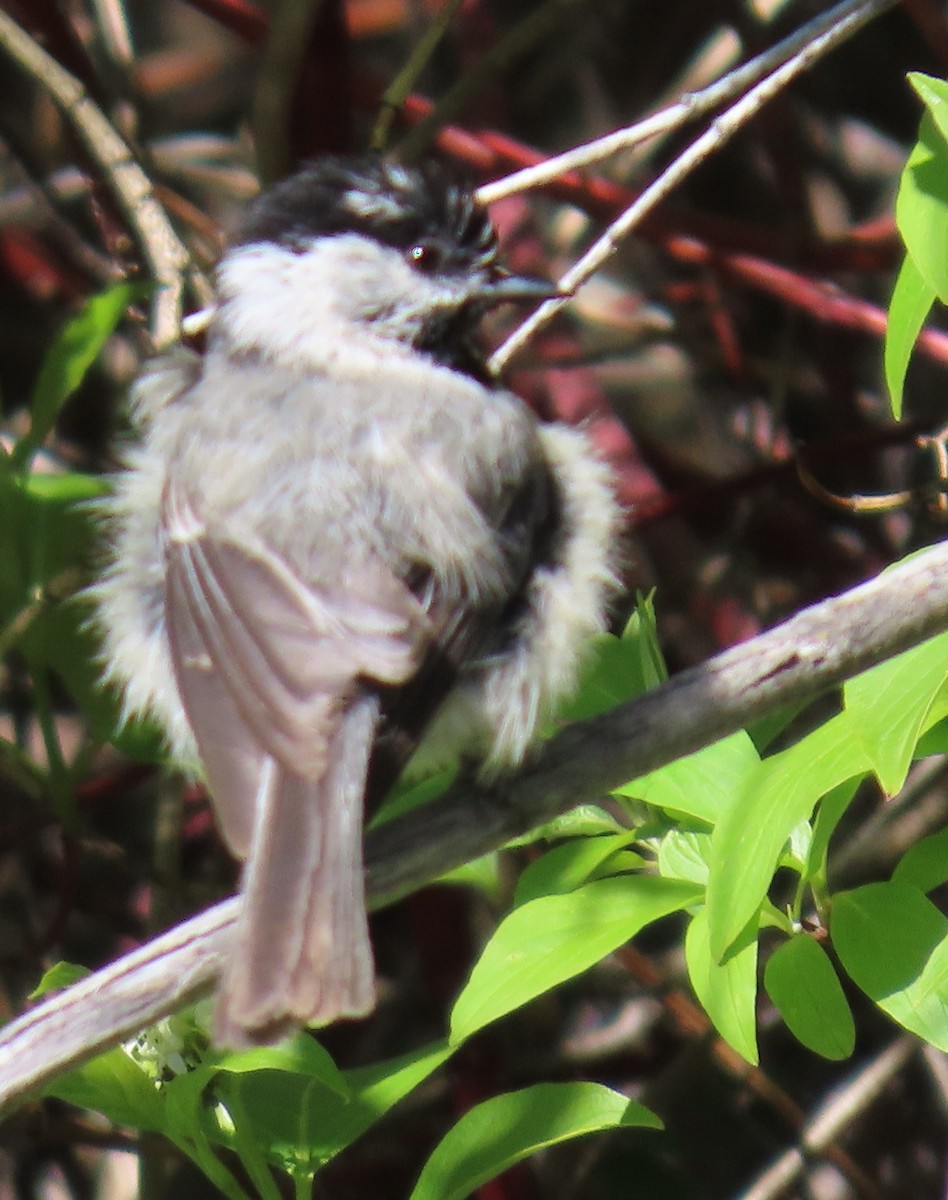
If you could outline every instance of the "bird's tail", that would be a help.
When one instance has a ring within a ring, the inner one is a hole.
[[[324,1024],[338,1017],[364,1015],[375,1003],[374,968],[365,907],[362,852],[362,812],[367,770],[378,718],[378,701],[366,695],[341,714],[327,746],[326,771],[318,778],[305,778],[270,757],[262,772],[252,845],[244,873],[242,906],[231,951],[218,990],[213,1021],[215,1038],[225,1045],[240,1046],[270,1042],[305,1023]]]

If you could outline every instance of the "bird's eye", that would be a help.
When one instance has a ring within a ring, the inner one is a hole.
[[[443,255],[439,248],[431,243],[419,242],[411,247],[407,256],[410,265],[426,273],[431,273],[437,270],[443,263]]]

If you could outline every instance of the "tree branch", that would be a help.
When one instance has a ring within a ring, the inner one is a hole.
[[[157,287],[152,301],[151,332],[155,347],[161,349],[178,338],[185,273],[201,303],[208,303],[211,295],[208,283],[194,265],[156,196],[152,184],[130,149],[80,83],[0,9],[0,46],[15,63],[43,86],[71,124],[114,195],[137,242]]]
[[[658,175],[624,212],[617,217],[557,283],[561,294],[544,302],[506,338],[503,344],[494,351],[488,365],[493,374],[500,374],[514,356],[570,300],[575,291],[609,260],[621,243],[672,190],[752,119],[762,107],[782,91],[796,78],[881,13],[895,4],[898,0],[845,0],[818,23],[819,32],[810,37],[788,58],[753,86],[718,117]],[[481,189],[478,197],[492,194]]]
[[[787,704],[813,697],[874,664],[948,628],[948,545],[945,541],[851,591],[808,608],[781,625],[673,678],[660,688],[589,721],[573,725],[549,741],[521,773],[490,788],[460,783],[433,803],[389,822],[366,836],[366,871],[371,907],[380,907],[479,855],[500,848],[514,836],[741,728]],[[233,897],[191,919],[21,1016],[0,1032],[0,1107],[211,989],[228,949],[239,901]]]

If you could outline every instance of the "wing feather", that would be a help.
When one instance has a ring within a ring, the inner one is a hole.
[[[235,943],[219,986],[215,1012],[216,1035],[232,1046],[268,1040],[299,1024],[367,1012],[374,1002],[374,977],[365,906],[362,861],[362,812],[367,773],[380,712],[379,688],[403,684],[418,670],[431,637],[431,623],[407,586],[376,562],[329,573],[326,586],[307,587],[276,555],[262,547],[242,545],[203,524],[185,498],[168,486],[165,499],[166,623],[179,692],[203,762],[225,836],[235,852],[247,857]]]

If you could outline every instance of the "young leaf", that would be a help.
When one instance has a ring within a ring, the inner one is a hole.
[[[34,389],[30,432],[17,446],[14,457],[18,466],[23,465],[34,450],[45,440],[65,402],[76,390],[101,352],[106,340],[114,331],[131,301],[150,287],[141,283],[121,282],[90,298],[80,313],[66,324],[46,355]]]
[[[571,721],[589,718],[658,685],[667,678],[667,671],[660,650],[653,604],[651,598],[640,597],[635,611],[629,620],[620,638],[607,633],[593,641],[574,696],[562,706],[557,715],[559,721]]]
[[[783,942],[771,956],[765,968],[764,981],[768,994],[790,1030],[801,1043],[827,1059],[839,1061],[852,1055],[855,1043],[855,1024],[838,977],[827,955],[815,939],[806,934],[798,934]]]
[[[492,1098],[469,1110],[442,1139],[426,1163],[409,1200],[462,1200],[486,1182],[539,1149],[600,1130],[627,1127],[663,1128],[660,1120],[644,1106],[602,1085],[587,1082],[540,1084]]]
[[[205,1095],[215,1076],[214,1068],[203,1066],[168,1081],[162,1089],[165,1123],[162,1132],[192,1159],[219,1191],[230,1200],[250,1200],[250,1196],[215,1152],[210,1138],[215,1131],[213,1119],[222,1115],[219,1108],[210,1109],[205,1100]]]
[[[903,856],[893,872],[893,880],[911,885],[922,893],[928,893],[948,881],[948,826],[938,832],[923,838],[912,846]]]
[[[637,798],[657,807],[712,823],[718,820],[737,794],[742,791],[759,767],[760,758],[749,736],[742,731],[675,761],[660,769],[617,789],[617,794]]]
[[[930,114],[925,113],[921,120],[918,139],[909,156],[902,174],[896,204],[896,222],[908,253],[925,281],[943,302],[948,300],[948,145]]]
[[[708,860],[710,855],[710,833],[672,829],[662,837],[658,851],[658,864],[660,873],[663,877],[687,880],[706,887],[709,874]]]
[[[244,1115],[268,1159],[303,1180],[351,1143],[441,1065],[452,1052],[443,1041],[419,1049],[394,1060],[387,1060],[343,1073],[350,1095],[345,1099],[314,1077],[271,1070],[255,1071],[242,1076],[240,1094]]]
[[[901,881],[866,885],[834,896],[830,929],[835,949],[846,972],[891,1018],[943,1051],[948,1052],[948,919],[919,890]]]
[[[517,906],[542,896],[571,891],[583,884],[614,855],[634,841],[637,835],[635,830],[621,833],[573,839],[554,847],[541,857],[527,866],[521,874],[515,890],[514,902]],[[643,865],[643,860],[639,859],[638,865]]]
[[[52,992],[63,990],[87,976],[90,972],[88,968],[67,962],[60,961],[45,971],[36,987],[30,994],[29,999],[35,1000],[47,995]]]
[[[803,877],[806,881],[826,879],[827,860],[830,841],[836,828],[852,801],[859,787],[862,779],[852,778],[830,791],[821,799],[813,825],[811,842]]]
[[[944,139],[948,142],[948,81],[919,72],[909,72],[908,77],[909,82],[922,100]]]
[[[703,890],[693,884],[637,874],[598,880],[566,894],[542,897],[520,906],[503,920],[484,949],[454,1007],[451,1018],[451,1044],[456,1045],[474,1032],[560,983],[578,975],[629,940],[646,925],[697,902]]]
[[[921,731],[945,714],[943,706],[940,710],[933,708],[948,675],[948,634],[940,634],[864,672],[847,682],[844,688],[844,704],[854,730],[862,743],[871,766],[887,794],[893,795],[903,787]]]
[[[896,420],[901,419],[904,384],[911,356],[918,338],[937,296],[935,289],[923,276],[911,257],[906,255],[894,286],[889,306],[884,345],[884,373],[893,415]]]
[[[288,1072],[316,1080],[345,1100],[350,1098],[350,1087],[329,1053],[313,1038],[304,1033],[298,1033],[293,1037],[275,1046],[256,1047],[251,1049],[212,1057],[208,1056],[207,1065],[220,1072],[238,1074],[264,1070],[275,1070]]]
[[[734,941],[755,918],[765,898],[785,844],[801,821],[809,819],[819,799],[833,788],[868,770],[867,756],[844,712],[834,717],[792,747],[765,760],[721,818],[713,831],[707,900],[711,950],[716,960],[721,961]]]
[[[118,1125],[130,1125],[140,1130],[163,1131],[165,1127],[164,1102],[154,1082],[139,1065],[134,1062],[123,1048],[116,1048],[93,1059],[76,1069],[58,1077],[45,1088],[43,1094],[61,1099],[76,1106],[96,1110]]]
[[[747,1062],[756,1065],[759,1060],[756,1037],[755,1011],[757,988],[757,943],[756,929],[745,934],[742,945],[722,964],[718,964],[711,955],[706,909],[701,909],[689,925],[685,946],[687,968],[694,991],[718,1032]]]

